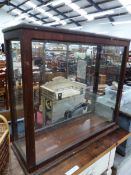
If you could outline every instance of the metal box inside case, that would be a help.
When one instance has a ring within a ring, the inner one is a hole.
[[[52,80],[46,83],[46,84],[41,86],[41,91],[42,95],[41,100],[42,107],[44,120],[46,125],[46,122],[50,122],[52,123],[60,121],[65,118],[70,117],[81,115],[83,114],[83,111],[82,104],[86,103],[85,102],[85,93],[84,93],[86,88],[85,84],[84,84],[66,79],[63,77],[57,77]],[[68,116],[68,111],[72,111],[75,107],[76,108],[73,112],[71,116]]]

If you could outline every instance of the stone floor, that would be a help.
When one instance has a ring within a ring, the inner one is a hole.
[[[9,163],[5,169],[4,172],[0,173],[0,175],[25,175],[21,167],[20,166],[20,165],[17,159],[16,158],[16,157],[11,149],[11,154]]]

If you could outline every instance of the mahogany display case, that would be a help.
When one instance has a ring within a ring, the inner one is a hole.
[[[21,164],[28,172],[32,172],[42,167],[46,170],[75,153],[73,150],[78,151],[83,143],[97,140],[103,136],[105,136],[118,128],[119,114],[119,108],[121,99],[124,77],[128,55],[129,40],[81,32],[54,28],[48,28],[37,26],[33,26],[25,24],[22,24],[3,30],[4,34],[7,61],[9,89],[11,115],[12,131],[12,138],[13,148]],[[100,102],[106,97],[106,88],[111,85],[116,94],[113,105],[111,106],[106,114],[100,113],[105,107],[105,104]],[[116,69],[117,76],[110,77],[108,72],[115,74]],[[104,81],[99,81],[99,76],[104,77]],[[115,81],[115,87],[111,83]]]

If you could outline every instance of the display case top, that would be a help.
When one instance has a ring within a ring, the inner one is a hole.
[[[113,36],[102,35],[98,34],[91,33],[82,31],[78,31],[66,29],[53,27],[48,27],[35,25],[23,23],[22,23],[20,24],[19,24],[15,26],[9,27],[2,30],[4,34],[5,33],[11,31],[22,29],[34,30],[39,31],[48,31],[58,33],[63,33],[79,35],[84,35],[88,36],[87,35],[96,38],[94,37],[106,38],[104,39],[119,40],[131,42],[129,41],[131,40],[127,39],[121,38]]]

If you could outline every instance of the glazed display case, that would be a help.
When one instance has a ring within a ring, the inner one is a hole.
[[[118,128],[119,114],[119,108],[122,103],[121,98],[128,51],[129,41],[122,39],[92,34],[61,29],[47,28],[23,24],[17,26],[5,29],[4,34],[7,58],[9,89],[11,109],[12,131],[13,147],[19,159],[26,169],[30,172],[34,171],[43,166],[45,170],[53,166],[66,157],[74,154],[73,149],[79,147],[78,152],[83,143],[91,142],[91,139],[96,140]]]

